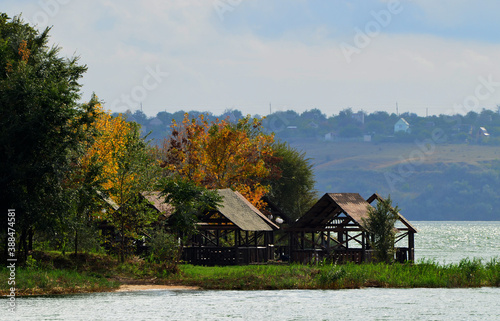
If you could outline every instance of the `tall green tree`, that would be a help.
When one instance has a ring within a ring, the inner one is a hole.
[[[396,232],[395,228],[395,224],[399,217],[399,207],[392,207],[392,201],[389,195],[387,199],[378,201],[376,207],[368,206],[368,219],[364,220],[364,224],[369,234],[369,242],[374,251],[376,261],[380,262],[391,263],[394,261],[395,245],[395,236]]]
[[[268,195],[270,200],[292,219],[297,219],[305,213],[317,200],[314,175],[310,159],[306,158],[305,152],[301,152],[284,142],[278,142],[273,145],[274,155],[277,159],[274,164],[275,170],[281,174],[269,182],[271,188]]]
[[[80,87],[79,80],[87,69],[86,66],[78,65],[78,57],[68,58],[59,57],[59,47],[49,47],[48,42],[49,27],[40,32],[22,21],[19,17],[9,18],[5,13],[0,13],[0,156],[0,198],[4,208],[16,208],[16,227],[20,237],[20,244],[25,254],[29,246],[27,241],[36,229],[48,229],[57,218],[65,215],[68,205],[65,199],[63,184],[71,167],[71,153],[84,134],[84,125],[90,123],[90,111],[78,104]]]
[[[80,142],[73,152],[71,173],[65,185],[66,197],[71,206],[66,219],[66,224],[65,233],[58,233],[61,237],[66,237],[73,242],[73,248],[75,255],[78,254],[78,250],[81,248],[85,249],[96,248],[100,240],[96,239],[97,230],[93,222],[93,213],[101,209],[102,198],[95,191],[102,191],[104,164],[96,155],[92,155],[86,158],[88,151],[95,143],[97,139],[101,134],[95,123],[90,126],[86,132],[86,136]],[[100,103],[95,93],[85,107],[85,108],[92,111],[94,123],[100,113]],[[88,240],[90,239],[92,234],[94,234],[93,240]]]

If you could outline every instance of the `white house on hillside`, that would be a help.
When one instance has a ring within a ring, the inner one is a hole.
[[[404,118],[401,118],[395,123],[394,128],[394,132],[406,132],[406,133],[410,132],[410,125]]]

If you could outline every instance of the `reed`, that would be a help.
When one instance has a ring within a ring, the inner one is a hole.
[[[350,263],[342,265],[261,265],[216,267],[205,267],[185,265],[181,269],[181,275],[176,279],[187,285],[195,285],[207,289],[242,289],[246,290],[261,289],[341,289],[369,287],[406,288],[424,287],[429,288],[460,288],[467,287],[500,286],[500,261],[494,259],[484,264],[479,260],[465,259],[455,264],[441,265],[433,261],[421,261],[414,264],[356,264]]]

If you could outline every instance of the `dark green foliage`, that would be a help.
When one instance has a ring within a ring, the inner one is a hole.
[[[180,252],[180,246],[177,236],[166,231],[162,228],[157,228],[151,231],[150,236],[146,244],[149,248],[149,252],[148,261],[152,263],[157,263],[162,272],[171,273],[178,272],[177,266],[177,262]]]
[[[297,219],[305,213],[317,200],[314,175],[312,168],[311,160],[306,157],[305,153],[293,148],[288,144],[283,142],[278,142],[273,145],[274,155],[280,160],[275,164],[281,173],[281,177],[269,182],[271,189],[269,196],[270,200],[279,208],[292,219]]]
[[[59,58],[59,47],[48,47],[48,38],[49,28],[40,33],[18,18],[9,19],[6,14],[0,14],[0,156],[0,198],[4,208],[16,208],[17,227],[20,237],[20,244],[26,253],[28,241],[34,230],[49,230],[56,220],[62,220],[69,206],[63,186],[71,167],[72,155],[79,141],[84,139],[83,125],[91,124],[90,111],[86,106],[77,106],[80,86],[78,82],[87,68],[77,64],[78,58]]]
[[[396,207],[392,207],[392,201],[389,195],[388,199],[378,201],[376,207],[374,208],[370,206],[368,209],[368,218],[363,222],[365,227],[369,233],[369,245],[373,248],[375,255],[375,260],[378,262],[392,263],[394,260],[394,253],[395,249],[394,245],[395,241],[395,223],[399,217],[398,213],[400,208]]]
[[[160,183],[161,188],[166,198],[166,203],[171,204],[174,208],[174,212],[169,219],[169,224],[174,231],[183,235],[189,235],[196,232],[196,228],[195,224],[201,215],[205,214],[209,211],[215,209],[221,200],[217,192],[208,190],[206,188],[198,186],[186,179],[177,177],[169,177],[164,179]]]

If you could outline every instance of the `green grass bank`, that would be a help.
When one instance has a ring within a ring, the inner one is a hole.
[[[205,289],[228,290],[267,290],[290,289],[350,289],[368,287],[397,288],[414,288],[418,287],[439,288],[500,287],[500,260],[494,259],[488,262],[467,259],[455,264],[441,265],[431,261],[421,261],[414,264],[350,264],[340,265],[320,264],[316,265],[282,264],[212,267],[180,265],[178,273],[167,272],[159,265],[146,262],[136,258],[121,264],[114,258],[103,255],[82,255],[77,257],[51,253],[44,253],[44,260],[31,260],[27,267],[17,268],[15,278],[16,296],[29,295],[62,294],[116,290],[122,284],[150,284],[195,286]],[[8,281],[11,272],[3,266],[0,270],[0,294],[4,296],[10,293]]]

